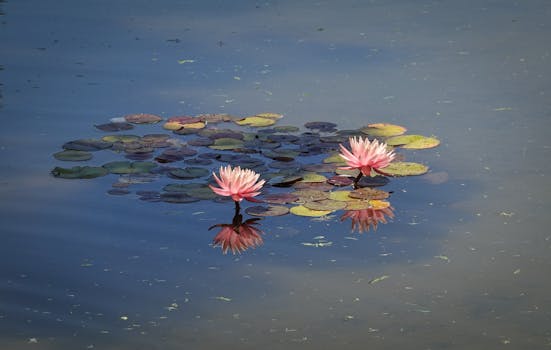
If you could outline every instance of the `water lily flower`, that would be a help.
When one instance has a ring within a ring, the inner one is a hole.
[[[210,185],[208,186],[217,194],[223,196],[231,196],[233,200],[237,203],[245,199],[250,200],[254,197],[260,194],[260,190],[264,184],[265,180],[258,181],[260,175],[252,170],[248,169],[242,169],[238,166],[232,169],[232,168],[229,164],[225,167],[220,167],[220,172],[219,170],[220,177],[213,173],[214,178],[220,188]]]
[[[393,208],[391,207],[381,209],[372,209],[354,210],[346,211],[340,218],[341,222],[350,217],[352,224],[352,231],[356,231],[359,233],[368,232],[372,227],[375,231],[379,223],[387,224],[387,218],[394,218]]]
[[[387,167],[395,157],[394,151],[387,151],[387,144],[383,142],[379,143],[379,141],[375,139],[371,141],[366,137],[364,140],[360,135],[358,138],[354,137],[350,137],[349,140],[351,148],[350,152],[344,145],[340,144],[341,151],[340,155],[345,160],[349,167],[342,167],[341,169],[359,169],[363,175],[370,176],[372,170],[379,172],[381,168]]]
[[[349,137],[349,142],[351,147],[351,151],[349,150],[340,143],[341,152],[340,155],[346,162],[348,166],[339,168],[346,170],[358,169],[360,172],[354,181],[354,188],[356,188],[358,182],[362,175],[371,176],[371,170],[383,175],[388,175],[380,169],[389,165],[391,161],[395,158],[396,154],[392,151],[387,151],[387,144],[383,142],[379,143],[379,141],[375,139],[371,141],[366,137],[365,139],[360,136],[358,138],[354,137]]]
[[[261,235],[262,231],[253,225],[259,224],[257,222],[257,218],[253,219],[250,219],[242,223],[222,224],[214,225],[211,229],[214,227],[221,227],[220,232],[213,238],[214,247],[221,247],[224,254],[230,251],[234,254],[242,252],[249,248],[253,248],[262,245],[263,241]]]

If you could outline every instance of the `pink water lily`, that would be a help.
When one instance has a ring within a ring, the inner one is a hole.
[[[219,188],[211,185],[208,186],[217,194],[223,196],[231,196],[235,202],[239,202],[245,199],[251,200],[254,197],[260,194],[260,190],[264,184],[265,180],[258,181],[260,175],[252,170],[248,169],[242,169],[238,166],[232,169],[233,168],[229,165],[225,167],[220,167],[219,178],[214,172],[213,175],[215,180],[220,187]]]
[[[346,162],[348,166],[340,169],[359,169],[363,175],[370,176],[372,170],[381,173],[380,169],[388,166],[395,157],[394,151],[387,151],[387,144],[383,142],[379,143],[378,140],[369,141],[367,137],[364,140],[360,135],[358,138],[354,137],[349,138],[351,148],[351,152],[345,147],[342,144],[340,145],[341,151],[340,155]]]

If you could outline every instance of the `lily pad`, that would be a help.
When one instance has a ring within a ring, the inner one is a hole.
[[[69,168],[55,167],[50,173],[55,177],[67,179],[89,179],[104,176],[108,174],[108,170],[102,167],[86,166],[74,166],[76,167]]]
[[[220,150],[232,150],[243,147],[244,146],[244,142],[240,140],[233,138],[217,138],[219,139],[215,139],[214,144],[210,146],[209,147],[213,149]]]
[[[299,181],[304,182],[323,182],[327,181],[327,178],[325,176],[315,173],[303,173],[302,175],[303,179]]]
[[[271,119],[275,119],[275,120],[283,118],[283,114],[267,112],[263,112],[265,113],[261,113],[254,115],[257,117],[267,118]]]
[[[151,124],[156,123],[162,120],[162,118],[156,115],[151,114],[147,114],[141,113],[143,114],[133,114],[124,116],[125,120],[130,123],[139,124]]]
[[[124,134],[120,134],[122,135],[107,135],[102,137],[102,141],[103,141],[107,143],[112,143],[116,142],[127,143],[133,142],[140,141],[141,137],[136,135]]]
[[[88,160],[92,158],[92,154],[88,152],[84,151],[70,150],[63,150],[65,151],[58,152],[53,155],[56,159],[63,161],[84,161]]]
[[[309,122],[304,125],[307,129],[318,130],[322,132],[327,132],[338,131],[334,128],[338,125],[330,122],[326,122],[317,121],[313,122]]]
[[[331,210],[315,210],[309,209],[302,205],[298,205],[300,206],[295,206],[291,208],[290,207],[290,212],[295,215],[299,216],[316,217],[326,216],[332,212]]]
[[[350,192],[349,196],[350,198],[366,200],[380,200],[388,198],[391,195],[387,192],[382,190],[380,190],[367,187],[365,188],[361,188]]]
[[[111,148],[113,144],[109,141],[93,139],[80,139],[78,140],[70,141],[64,144],[63,144],[62,148],[66,150],[72,150],[92,152],[101,150]]]
[[[289,213],[289,208],[284,206],[276,205],[270,205],[268,206],[257,206],[249,207],[244,211],[249,215],[262,217],[269,216],[280,216],[285,215]]]
[[[306,164],[302,166],[302,169],[306,171],[313,172],[321,173],[328,172],[326,173],[333,172],[334,172],[337,166],[335,164],[331,164],[327,163],[328,164]]]
[[[303,204],[306,208],[313,210],[324,211],[334,211],[343,209],[347,206],[347,202],[340,201],[328,199],[323,200],[307,202]]]
[[[295,126],[274,126],[274,129],[276,132],[285,133],[297,132],[301,129]]]
[[[264,127],[273,125],[276,123],[275,119],[271,118],[262,117],[256,116],[250,116],[252,117],[248,117],[234,121],[237,124],[243,126],[245,125],[253,127]]]
[[[335,175],[328,179],[327,182],[328,183],[335,186],[348,186],[352,184],[353,182],[353,178],[347,176]]]
[[[298,197],[300,201],[304,202],[315,201],[321,200],[330,198],[329,197],[329,193],[327,192],[322,191],[318,190],[309,190],[305,189],[303,190],[299,190],[292,192],[292,194]]]
[[[161,200],[168,203],[190,203],[199,201],[200,199],[192,197],[185,193],[177,192],[169,192],[165,193],[160,194],[160,200]]]
[[[383,186],[389,183],[390,182],[389,178],[384,176],[378,175],[374,176],[364,176],[360,178],[357,185],[362,188],[365,187],[378,187]]]
[[[190,179],[202,177],[206,176],[210,174],[210,171],[204,168],[196,167],[188,167],[184,168],[180,168],[169,170],[169,174],[174,177],[184,179]]]
[[[407,149],[426,149],[433,148],[439,145],[441,143],[440,142],[437,138],[433,137],[424,137],[421,139],[419,139],[411,142],[402,146],[402,148]]]
[[[301,180],[302,180],[302,176],[298,175],[292,175],[288,176],[277,176],[271,179],[270,178],[269,184],[270,184],[275,187],[289,187],[293,185],[295,183]]]
[[[130,130],[134,128],[134,125],[131,124],[126,122],[110,122],[112,123],[108,123],[97,125],[95,125],[96,128],[102,131],[109,132],[116,132],[121,131]]]
[[[360,129],[363,133],[373,137],[388,137],[392,136],[401,135],[405,133],[407,129],[401,126],[392,124],[384,123],[373,123],[375,124],[370,124],[366,127]]]
[[[324,159],[323,158],[323,163],[329,163],[344,164],[342,165],[346,164],[345,160],[341,157],[339,153],[335,153],[329,156]]]
[[[210,200],[215,199],[218,197],[207,185],[201,184],[201,185],[194,188],[192,188],[186,191],[186,193],[192,197],[197,198],[203,200]]]
[[[310,190],[325,191],[329,191],[333,189],[333,185],[326,183],[328,182],[300,182],[300,181],[293,184],[294,188],[298,190]]]
[[[344,202],[351,201],[351,199],[349,196],[349,195],[351,191],[334,191],[329,193],[329,199],[330,199],[338,201],[342,201]]]
[[[103,165],[103,168],[107,169],[110,173],[115,174],[128,174],[143,173],[147,173],[157,166],[154,162],[140,162],[118,161],[113,161]]]
[[[187,143],[191,146],[209,146],[213,144],[214,142],[212,139],[204,137],[200,137],[202,138],[197,138],[189,140]]]
[[[419,163],[409,162],[392,162],[386,167],[381,170],[390,175],[395,176],[421,175],[427,173],[429,169],[427,166]]]
[[[265,203],[276,204],[284,204],[293,203],[300,199],[299,198],[298,196],[288,193],[279,193],[277,194],[267,194],[263,196],[262,196],[261,200]]]

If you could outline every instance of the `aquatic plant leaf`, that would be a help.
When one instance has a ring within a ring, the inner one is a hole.
[[[326,182],[300,182],[300,181],[293,184],[293,187],[297,190],[310,190],[325,191],[329,191],[333,189],[333,185],[330,184]]]
[[[355,210],[376,209],[384,209],[390,207],[390,203],[386,201],[378,200],[352,200],[354,201],[350,201],[346,202],[347,206],[346,205],[346,210]]]
[[[303,179],[299,181],[304,182],[323,182],[327,181],[327,178],[325,176],[315,173],[303,173],[302,175]]]
[[[390,202],[376,199],[373,199],[369,201],[370,204],[372,209],[377,210],[385,209],[390,207]]]
[[[346,201],[350,201],[352,200],[349,196],[349,194],[352,192],[350,191],[334,191],[329,193],[329,199],[346,202]]]
[[[419,163],[409,162],[392,162],[386,167],[381,170],[390,175],[397,176],[420,175],[427,173],[429,169],[427,166]]]
[[[168,193],[163,193],[160,195],[160,199],[164,202],[171,203],[190,203],[199,201],[200,199],[192,197],[185,193],[177,192],[166,192]]]
[[[276,132],[285,133],[297,132],[301,129],[295,126],[274,126],[274,128],[273,128]]]
[[[267,206],[257,206],[249,207],[244,211],[249,215],[262,217],[269,216],[280,216],[285,215],[289,213],[289,209],[285,206],[275,205],[269,205]]]
[[[327,163],[325,164],[308,164],[302,165],[302,169],[309,172],[313,172],[322,173],[327,172],[327,173],[336,171],[337,164]]]
[[[169,170],[169,174],[174,177],[184,179],[190,179],[202,177],[206,176],[210,174],[210,172],[208,169],[197,167],[188,167],[184,168],[180,168]]]
[[[323,163],[335,163],[341,165],[341,164],[344,165],[346,164],[345,160],[341,157],[339,153],[335,153],[329,156],[324,159],[323,158]]]
[[[387,177],[379,175],[375,175],[377,176],[364,176],[358,181],[357,186],[360,187],[378,187],[383,186],[389,183],[390,180]]]
[[[277,176],[273,178],[270,179],[269,184],[276,187],[289,187],[291,186],[298,181],[302,180],[302,176],[298,175],[292,175],[288,176]]]
[[[261,113],[254,115],[257,117],[267,118],[272,119],[279,119],[283,118],[283,114],[266,112],[265,113]]]
[[[113,122],[109,123],[101,124],[94,126],[98,129],[105,132],[116,132],[121,131],[130,130],[134,128],[134,125],[131,124],[126,122]]]
[[[213,163],[211,160],[207,159],[195,158],[191,158],[193,159],[186,159],[182,161],[186,164],[193,165],[209,165]]]
[[[123,134],[119,135],[109,135],[103,136],[101,140],[107,143],[112,143],[116,142],[127,143],[139,141],[141,138],[140,136],[127,134]]]
[[[343,209],[347,206],[347,202],[340,201],[328,199],[323,200],[307,202],[303,204],[306,208],[313,210],[324,211],[334,211]]]
[[[269,194],[263,195],[261,199],[260,200],[265,203],[276,204],[286,204],[293,203],[299,200],[299,197],[290,193],[279,193],[275,194]]]
[[[156,123],[162,120],[162,118],[161,117],[156,115],[150,114],[140,113],[142,114],[133,114],[124,116],[125,120],[130,123],[139,124],[151,124]]]
[[[388,137],[393,136],[400,135],[404,134],[407,130],[406,128],[401,126],[392,124],[384,123],[376,123],[372,124],[367,125],[369,126],[359,129],[365,134],[372,137]]]
[[[170,121],[165,123],[164,122],[163,127],[164,129],[173,131],[182,129],[184,126],[178,122],[172,122]]]
[[[198,187],[188,189],[185,193],[194,198],[200,199],[203,200],[210,200],[215,199],[218,197],[207,185],[201,184],[203,185],[197,186]]]
[[[253,127],[264,127],[273,125],[277,122],[272,118],[269,118],[254,116],[250,117],[248,117],[233,121],[237,124],[241,126],[245,126],[245,125]]]
[[[214,149],[219,150],[234,150],[238,148],[244,147],[244,143],[241,140],[233,138],[219,138],[215,139],[214,144],[208,147]]]
[[[65,150],[55,153],[53,156],[57,159],[63,161],[84,161],[88,160],[92,158],[92,154],[88,152],[84,151],[70,150]]]
[[[179,183],[177,184],[173,183],[167,185],[163,187],[163,191],[168,192],[187,192],[193,189],[201,188],[206,186],[204,184],[192,183],[188,183],[182,184],[184,183]]]
[[[433,137],[424,137],[421,139],[419,139],[411,142],[402,146],[402,148],[407,149],[426,149],[433,148],[439,145],[441,143],[440,142],[437,138]]]
[[[119,161],[115,161],[104,164],[102,167],[106,169],[113,174],[126,174],[143,173],[147,173],[158,165],[152,162],[139,162]]]
[[[352,177],[337,175],[335,175],[328,179],[327,178],[327,183],[328,183],[335,186],[348,186],[352,184],[354,180]]]
[[[55,177],[67,179],[89,179],[104,176],[108,174],[108,170],[102,167],[86,166],[74,166],[76,167],[69,168],[55,167],[50,173]]]
[[[388,198],[390,195],[388,192],[381,190],[380,190],[367,187],[358,189],[355,190],[350,192],[349,196],[350,198],[366,200],[379,200]]]
[[[327,192],[322,191],[318,190],[311,190],[306,189],[302,190],[298,190],[291,193],[292,194],[298,197],[300,201],[305,202],[321,200],[330,198],[329,197],[329,193]]]
[[[63,149],[68,150],[85,151],[90,152],[97,151],[110,148],[114,145],[112,143],[104,140],[90,139],[78,139],[80,140],[75,140],[67,142],[61,146]]]
[[[412,134],[413,135],[403,135],[395,136],[385,139],[385,143],[390,146],[398,146],[405,145],[412,142],[425,138],[425,136]]]
[[[192,146],[209,146],[215,143],[214,142],[212,139],[204,137],[200,137],[202,138],[197,138],[189,140],[187,143]]]
[[[315,217],[319,217],[327,215],[331,213],[333,211],[329,210],[315,210],[309,209],[302,205],[298,205],[300,206],[295,206],[290,208],[290,212],[295,215],[300,216]]]
[[[308,122],[304,124],[305,128],[309,129],[316,130],[323,132],[329,132],[336,131],[335,126],[336,128],[337,124],[329,122],[326,122],[317,121],[313,122]]]

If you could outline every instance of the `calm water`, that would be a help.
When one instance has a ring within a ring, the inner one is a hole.
[[[276,1],[272,2],[176,1],[0,1],[0,111],[3,124],[0,133],[0,223],[0,349],[213,349],[219,346],[247,349],[269,348],[332,349],[542,349],[551,348],[551,258],[549,156],[551,57],[551,4],[547,1]],[[428,164],[441,181],[436,184],[426,177],[392,179],[394,220],[366,234],[351,233],[350,221],[340,222],[339,215],[325,222],[292,216],[263,219],[264,245],[234,257],[212,247],[210,225],[231,221],[232,205],[202,201],[194,204],[146,203],[132,195],[111,197],[106,192],[117,178],[113,175],[93,180],[62,180],[51,177],[48,171],[61,163],[51,156],[68,140],[103,135],[92,126],[129,113],[153,113],[168,117],[181,114],[224,113],[247,115],[266,111],[285,113],[283,124],[300,126],[309,120],[336,121],[341,129],[357,128],[372,122],[389,122],[407,126],[411,133],[434,134],[444,141],[437,149],[407,153],[408,159]],[[334,244],[319,249],[301,244],[321,235]]]

